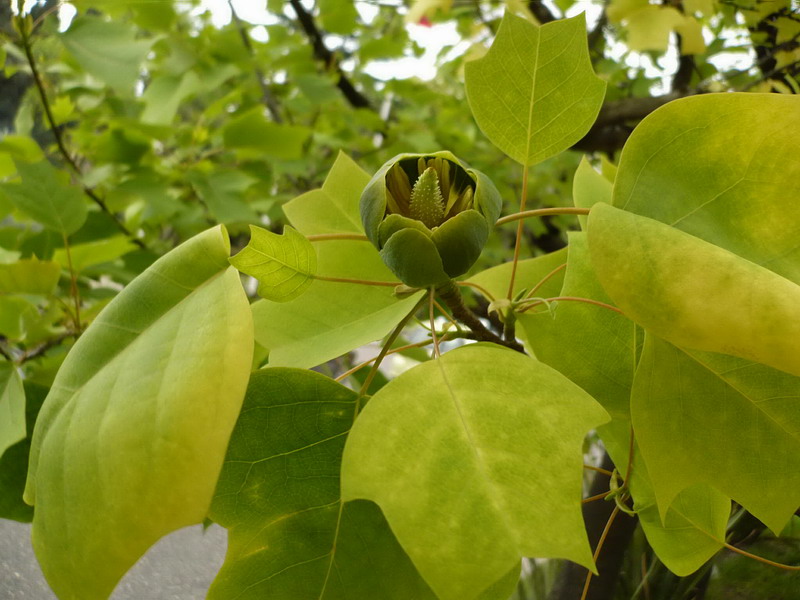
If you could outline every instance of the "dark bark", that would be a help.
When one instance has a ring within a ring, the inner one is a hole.
[[[592,578],[586,600],[612,600],[625,554],[639,520],[620,511],[611,527],[596,563],[599,575]],[[559,573],[553,588],[548,596],[548,600],[579,600],[584,586],[587,570],[583,567],[567,561]],[[598,541],[615,506],[615,502],[598,500],[583,505],[583,515],[590,543],[593,548],[597,546]],[[591,497],[609,490],[608,477],[597,473],[588,493]],[[605,454],[601,467],[612,471],[614,466],[608,454]]]
[[[335,72],[338,77],[337,86],[353,108],[373,108],[369,100],[361,92],[357,90],[339,66],[338,61],[329,48],[325,45],[322,34],[310,13],[306,11],[299,0],[288,0],[295,12],[302,29],[312,45],[314,56],[324,65],[326,69]]]

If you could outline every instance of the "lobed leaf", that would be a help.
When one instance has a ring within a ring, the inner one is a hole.
[[[432,589],[443,600],[471,600],[504,575],[523,556],[565,557],[591,568],[593,563],[581,517],[580,504],[582,458],[580,448],[585,433],[608,416],[586,393],[548,367],[518,353],[497,346],[480,344],[458,348],[433,361],[418,365],[385,385],[370,401],[355,424],[345,446],[342,469],[342,499],[370,499],[380,506],[399,541]]]
[[[378,507],[364,500],[342,504],[338,488],[342,449],[360,403],[357,393],[319,374],[301,369],[269,368],[254,373],[230,443],[209,516],[230,530],[227,558],[209,591],[209,599],[247,598],[280,600],[319,599],[437,600],[394,538]]]
[[[754,363],[729,356],[681,349],[648,334],[634,383],[631,410],[638,441],[651,474],[659,509],[662,515],[679,491],[699,482],[709,483],[735,500],[778,534],[800,504],[800,474],[796,468],[800,447],[800,378]]]
[[[476,121],[485,135],[508,156],[525,166],[536,164],[568,148],[584,136],[596,118],[605,94],[605,82],[595,76],[589,59],[584,16],[559,20],[539,27],[507,11],[493,44],[486,57],[465,64],[465,84],[469,104]]]
[[[16,166],[22,183],[0,183],[0,189],[16,208],[45,227],[65,235],[70,235],[79,229],[86,220],[87,211],[81,190],[65,182],[58,171],[46,159],[36,163],[17,161]]]
[[[248,303],[236,271],[227,265],[230,248],[225,229],[220,226],[194,237],[152,264],[107,306],[75,344],[61,367],[37,420],[33,438],[25,500],[35,505],[32,544],[49,584],[62,600],[106,599],[127,569],[160,537],[183,526],[202,522],[208,510],[229,438],[241,405],[252,361],[252,327]]]
[[[317,257],[311,244],[307,238],[289,226],[284,227],[284,235],[279,235],[256,226],[250,225],[251,239],[247,246],[230,260],[231,264],[242,272],[252,276],[259,281],[258,294],[264,298],[279,302],[285,302],[302,295],[311,284],[316,273]]]

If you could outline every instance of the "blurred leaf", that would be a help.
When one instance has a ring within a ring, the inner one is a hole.
[[[12,363],[3,361],[0,365],[0,457],[10,447],[26,437],[25,416],[25,392],[16,366]]]
[[[78,274],[88,267],[112,261],[137,248],[124,234],[82,244],[70,245],[70,256],[73,270]],[[53,254],[53,260],[65,269],[69,269],[69,261],[65,249],[58,249]]]
[[[60,35],[65,47],[87,72],[106,83],[122,96],[132,95],[134,84],[140,76],[140,66],[150,49],[153,40],[137,39],[137,28],[119,21],[105,21],[97,17],[87,16],[78,16],[72,22],[68,30]]]
[[[87,213],[82,191],[66,182],[65,174],[55,169],[47,160],[36,163],[28,163],[16,161],[17,170],[22,179],[21,183],[0,183],[0,191],[21,211],[44,226],[65,235],[69,235],[79,229],[85,221]]]
[[[353,0],[319,0],[318,4],[319,16],[322,27],[326,32],[336,34],[347,35],[352,33],[357,26],[358,13]]]
[[[0,264],[0,294],[19,294],[50,295],[55,292],[61,273],[61,267],[57,262],[47,261],[41,261],[34,257],[30,259],[23,259],[13,263],[5,264]]]
[[[257,221],[258,217],[254,210],[245,202],[245,192],[257,181],[240,170],[232,170],[214,169],[208,173],[204,173],[198,170],[190,171],[188,177],[197,194],[206,205],[214,218],[221,223],[251,223]]]
[[[632,13],[627,16],[627,26],[629,34],[628,45],[632,50],[641,51],[651,50],[665,53],[669,44],[669,35],[675,28],[684,24],[684,16],[674,8],[667,6],[648,6]]]
[[[169,125],[173,120],[182,101],[187,97],[197,92],[201,85],[199,78],[193,71],[189,71],[181,76],[162,75],[153,79],[141,96],[145,106],[140,118],[142,122],[157,125]]]
[[[284,160],[300,159],[303,152],[303,146],[313,131],[307,127],[290,125],[280,125],[267,120],[261,108],[256,108],[230,120],[223,129],[224,143],[229,148],[258,151],[259,155]]]
[[[300,296],[311,284],[317,271],[317,259],[313,246],[305,237],[290,226],[285,226],[283,235],[276,234],[256,226],[250,225],[251,239],[247,246],[230,259],[231,264],[242,272],[259,280],[258,294],[264,298],[279,302],[285,302]]]
[[[22,499],[28,467],[28,457],[30,449],[30,443],[36,418],[47,393],[47,388],[26,381],[24,385],[25,405],[25,439],[8,448],[0,457],[0,518],[24,522],[30,522],[33,517],[33,508],[25,503]]]

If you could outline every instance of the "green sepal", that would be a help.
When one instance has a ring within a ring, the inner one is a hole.
[[[501,214],[502,208],[502,198],[498,190],[490,178],[483,173],[473,169],[466,169],[467,173],[475,178],[476,184],[476,189],[474,199],[474,204],[476,208],[485,218],[489,226],[493,226]]]
[[[450,279],[445,271],[437,249],[431,238],[421,231],[415,228],[407,228],[393,234],[384,246],[380,253],[384,262],[403,283],[411,287],[422,288],[438,285]]]
[[[446,221],[443,225],[433,231],[431,238],[437,249],[445,272],[452,278],[466,273],[479,257],[489,235],[489,227],[485,218],[478,212],[474,210],[467,210]]]
[[[394,233],[407,228],[418,230],[430,237],[431,232],[424,224],[417,220],[397,214],[390,214],[380,224],[378,232],[378,239],[382,248]]]

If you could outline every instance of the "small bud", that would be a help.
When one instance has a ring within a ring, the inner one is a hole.
[[[366,235],[379,250],[385,263],[403,283],[414,288],[435,286],[466,273],[477,259],[488,237],[490,229],[499,216],[502,201],[496,188],[485,175],[470,168],[449,152],[444,151],[428,154],[402,154],[387,162],[373,177],[362,194],[360,208]]]

